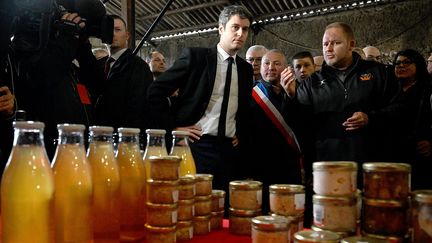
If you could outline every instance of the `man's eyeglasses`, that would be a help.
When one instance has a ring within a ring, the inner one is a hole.
[[[255,58],[251,57],[246,59],[249,63],[255,62],[253,61],[260,62],[262,61],[262,57],[259,57]]]
[[[396,66],[400,66],[401,64],[405,65],[409,65],[414,63],[413,61],[409,60],[405,60],[403,61],[397,61],[393,64]]]

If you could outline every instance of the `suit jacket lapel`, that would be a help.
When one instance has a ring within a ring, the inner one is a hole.
[[[210,94],[212,93],[215,81],[217,65],[217,50],[216,45],[214,48],[210,48],[208,52],[208,54],[206,58],[207,64],[207,80],[209,85],[207,86],[209,87],[208,94]]]

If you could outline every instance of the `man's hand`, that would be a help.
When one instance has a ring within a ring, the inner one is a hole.
[[[180,131],[185,131],[189,133],[189,140],[190,142],[194,142],[195,140],[199,140],[202,135],[202,130],[200,126],[194,125],[193,126],[183,127],[178,127],[173,130]]]
[[[362,112],[355,112],[352,116],[345,121],[342,125],[345,126],[347,131],[354,130],[361,128],[367,125],[368,123],[368,115]]]
[[[287,94],[290,98],[294,98],[295,96],[296,85],[295,78],[295,74],[292,68],[290,67],[286,67],[281,73],[281,78],[280,83],[283,88]]]
[[[0,87],[0,115],[1,113],[4,117],[8,116],[11,116],[14,112],[14,95],[12,94],[7,86],[2,86],[4,87]]]
[[[430,157],[432,154],[432,143],[429,141],[427,140],[417,141],[417,152],[421,155],[425,157]]]

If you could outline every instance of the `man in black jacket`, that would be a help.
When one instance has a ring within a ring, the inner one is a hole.
[[[198,173],[209,173],[214,174],[213,187],[227,190],[229,181],[233,179],[233,176],[241,177],[234,169],[240,161],[238,157],[241,143],[247,132],[248,112],[251,100],[251,95],[253,72],[251,65],[237,55],[237,51],[241,49],[246,41],[251,23],[251,18],[241,6],[227,6],[221,13],[219,19],[219,28],[220,40],[216,47],[208,48],[185,48],[180,57],[171,68],[158,77],[149,88],[149,100],[153,110],[152,114],[157,120],[157,126],[170,130],[181,130],[188,131],[193,142],[191,146]],[[179,95],[172,105],[167,98],[179,88]],[[229,91],[225,90],[226,82],[231,82]],[[225,114],[223,102],[227,107],[227,111]],[[228,99],[223,100],[225,93]],[[230,74],[232,78],[226,79]]]

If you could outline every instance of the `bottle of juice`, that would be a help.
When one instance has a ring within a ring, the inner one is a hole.
[[[120,206],[119,202],[120,188],[120,176],[117,161],[114,152],[112,134],[113,136],[113,127],[93,126],[89,128],[90,135],[89,140],[89,147],[87,152],[87,156],[91,166],[92,172],[93,194],[93,202],[92,206],[94,234],[93,234],[94,242],[119,242],[120,238]]]
[[[1,201],[2,223],[3,230],[1,242],[5,243],[28,242],[36,242],[45,243],[54,241],[53,232],[54,234],[52,219],[52,207],[54,192],[54,179],[43,141],[43,133],[44,125],[42,122],[20,121],[13,122],[14,130],[14,137],[13,148],[3,174],[1,186]]]
[[[189,139],[189,133],[185,131],[172,131],[173,140],[170,155],[176,155],[183,159],[181,160],[180,165],[180,177],[187,175],[195,175],[196,173],[196,169],[194,160],[191,151],[189,144],[188,137]]]
[[[116,156],[120,171],[120,206],[121,210],[120,221],[120,235],[121,241],[132,241],[136,242],[144,239],[144,222],[146,222],[145,213],[146,213],[145,206],[145,181],[146,181],[144,164],[141,155],[139,143],[139,137],[140,129],[134,128],[118,128],[118,148]]]
[[[85,126],[76,124],[57,124],[59,135],[58,143],[53,161],[53,171],[55,184],[54,203],[55,241],[56,242],[91,242],[93,238],[91,215],[92,197],[93,190],[92,185],[91,168],[86,156],[86,152],[84,146],[84,135]]]
[[[162,129],[148,129],[146,130],[147,138],[147,143],[144,155],[144,162],[146,173],[146,178],[149,179],[150,177],[150,159],[149,161],[150,156],[166,156],[168,155],[165,142],[165,137],[166,131]]]

